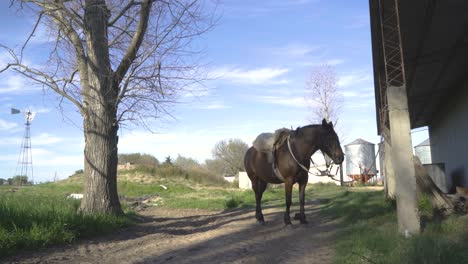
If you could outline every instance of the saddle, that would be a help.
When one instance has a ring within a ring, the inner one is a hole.
[[[263,133],[259,134],[255,140],[254,139],[253,145],[256,150],[267,154],[267,158],[268,162],[274,165],[275,163],[275,153],[276,149],[280,147],[286,140],[291,130],[286,128],[277,129],[274,133]]]

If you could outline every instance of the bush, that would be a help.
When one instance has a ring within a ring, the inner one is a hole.
[[[230,198],[225,201],[225,209],[232,209],[240,207],[240,206],[243,202],[243,201],[240,197],[236,197],[232,196]]]

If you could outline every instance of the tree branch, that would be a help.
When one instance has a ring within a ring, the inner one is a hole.
[[[137,5],[134,0],[131,0],[119,13],[118,15],[111,20],[108,24],[109,27],[111,27],[127,12],[132,6]]]
[[[152,2],[151,0],[145,0],[141,6],[140,15],[140,20],[137,29],[129,46],[126,53],[117,69],[114,73],[113,80],[115,86],[118,86],[127,72],[130,66],[135,59],[142,42],[148,26],[149,15],[151,10]]]
[[[76,105],[80,112],[82,112],[83,108],[79,101],[78,101],[67,93],[65,92],[65,88],[67,84],[72,82],[75,75],[76,71],[73,72],[69,79],[62,79],[64,83],[61,90],[58,83],[61,80],[56,80],[47,74],[41,71],[27,67],[27,66],[20,63],[11,63],[7,65],[7,69],[8,68],[12,67],[15,71],[21,74],[26,77],[46,86],[50,87],[53,91],[57,93],[63,97],[66,98],[74,104]],[[0,73],[4,71],[2,70]]]

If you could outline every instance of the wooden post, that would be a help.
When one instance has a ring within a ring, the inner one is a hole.
[[[390,130],[391,140],[391,158],[395,175],[396,198],[397,204],[397,211],[399,231],[406,236],[413,234],[418,234],[420,231],[420,219],[419,215],[415,171],[413,161],[413,156],[411,138],[411,134],[406,87],[407,86],[391,86],[387,88],[387,95],[389,111]]]
[[[344,186],[343,173],[343,166],[341,163],[340,168],[340,186]]]

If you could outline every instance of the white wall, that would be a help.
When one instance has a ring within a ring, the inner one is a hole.
[[[451,179],[450,175],[458,171],[464,174],[464,187],[468,186],[468,99],[468,87],[466,84],[465,87],[455,94],[439,109],[438,113],[434,118],[432,123],[429,127],[429,132],[431,144],[432,158],[432,163],[445,163],[445,172],[449,186],[451,185]]]
[[[246,172],[239,172],[239,188],[242,189],[252,189],[252,185],[250,179],[247,174]]]

